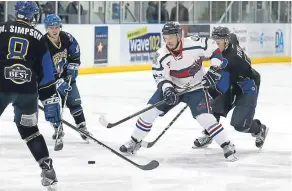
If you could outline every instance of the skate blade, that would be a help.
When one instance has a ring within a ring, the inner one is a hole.
[[[208,144],[200,147],[198,147],[195,145],[192,146],[193,149],[200,149],[207,148],[209,145]]]
[[[259,152],[261,150],[265,143],[267,137],[268,131],[269,133],[269,129],[270,128],[266,127],[266,130],[264,142],[262,146],[260,147],[259,148]]]
[[[232,154],[233,155],[228,156],[226,159],[231,162],[234,162],[238,160],[239,159],[236,155]]]
[[[58,189],[57,184],[52,185],[46,186],[47,190],[48,191],[58,191]]]

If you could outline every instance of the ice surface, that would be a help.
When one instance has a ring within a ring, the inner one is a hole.
[[[291,149],[292,129],[291,125],[292,111],[292,94],[291,65],[285,64],[255,65],[255,67],[262,75],[262,81],[256,116],[271,129],[263,149],[259,153],[254,144],[254,138],[249,135],[237,132],[229,125],[230,117],[222,121],[237,149],[239,161],[232,163],[225,161],[221,150],[214,142],[208,149],[191,149],[195,137],[201,135],[201,129],[188,110],[179,118],[155,146],[149,149],[144,148],[139,151],[137,155],[129,158],[138,163],[145,164],[154,159],[160,161],[160,166],[152,171],[143,171],[124,161],[96,143],[86,144],[76,132],[65,126],[64,150],[57,152],[53,150],[54,142],[51,138],[53,131],[52,127],[44,120],[44,114],[40,111],[39,129],[46,139],[56,172],[59,180],[59,190],[66,191],[197,191],[291,191]],[[83,76],[79,77],[78,83],[89,130],[94,134],[95,138],[117,150],[121,144],[129,140],[137,118],[128,121],[112,129],[107,129],[101,126],[98,121],[100,114],[105,114],[109,120],[114,122],[145,107],[146,103],[156,88],[151,72],[138,72],[136,73],[125,73]],[[13,110],[10,105],[1,117],[0,122],[0,191],[38,191],[45,190],[40,183],[40,170],[29,151],[25,143],[21,139],[13,122]],[[158,119],[146,140],[151,141],[156,138],[183,106],[181,103],[164,117]],[[63,118],[74,124],[67,108]],[[96,164],[87,165],[88,160],[95,160]]]

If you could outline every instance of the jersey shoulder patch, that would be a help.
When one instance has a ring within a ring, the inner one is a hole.
[[[73,42],[74,38],[70,33],[63,31],[61,31],[62,33],[59,34],[61,35],[62,34],[62,36],[64,36],[71,42]]]

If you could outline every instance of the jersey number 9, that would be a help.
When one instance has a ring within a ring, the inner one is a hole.
[[[9,41],[8,50],[8,51],[7,59],[22,59],[24,60],[28,50],[29,44],[28,40],[23,38],[17,37],[11,37]]]

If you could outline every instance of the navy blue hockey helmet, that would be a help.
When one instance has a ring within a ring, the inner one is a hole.
[[[50,14],[46,16],[44,20],[45,26],[47,28],[51,26],[57,26],[61,27],[62,25],[62,21],[60,17],[56,14]]]
[[[169,21],[171,22],[167,22],[166,25],[165,23],[162,29],[162,33],[163,35],[174,34],[178,34],[181,38],[182,36],[182,29],[181,25],[177,22]]]
[[[224,43],[225,49],[228,47],[231,41],[230,31],[227,27],[223,27],[219,26],[218,27],[214,27],[211,35],[211,38],[215,40],[220,40],[220,39],[224,40]]]
[[[226,39],[230,37],[229,34],[230,36],[230,32],[228,28],[227,27],[223,27],[219,26],[220,27],[214,27],[212,33],[212,39]]]
[[[167,45],[166,45],[168,49],[172,50],[171,51],[175,50],[179,46],[182,36],[182,29],[181,25],[177,22],[169,21],[171,22],[167,22],[163,27],[162,30],[162,34],[164,35],[168,35],[175,34],[177,37],[177,42],[175,47],[170,49]]]
[[[17,19],[26,21],[31,23],[33,22],[37,23],[39,19],[39,15],[40,11],[38,6],[36,2],[34,1],[18,1],[15,6],[15,15]]]

